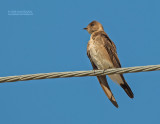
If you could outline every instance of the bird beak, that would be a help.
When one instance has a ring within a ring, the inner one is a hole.
[[[82,29],[87,30],[89,28],[84,28]]]

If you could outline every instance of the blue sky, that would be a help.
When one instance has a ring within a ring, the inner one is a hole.
[[[160,64],[159,50],[160,42],[159,32],[160,28],[160,1],[156,0],[136,0],[132,1],[124,0],[87,0],[78,1],[74,0],[44,0],[40,1],[36,0],[17,0],[11,1],[7,0],[0,3],[1,22],[1,26],[0,30],[1,36],[0,54],[1,58],[0,65],[0,76],[6,76],[28,74],[54,72],[74,71],[85,70],[91,70],[92,68],[86,53],[87,43],[90,37],[88,33],[81,29],[88,25],[91,21],[96,20],[103,24],[105,30],[113,41],[115,42],[120,60],[123,67],[150,65]],[[115,124],[119,123],[128,124],[143,123],[147,124],[160,122],[159,118],[160,102],[159,96],[160,92],[159,88],[160,86],[159,71],[154,72],[136,73],[124,75],[128,83],[132,89],[135,95],[134,100],[130,99],[120,87],[108,79],[109,84],[116,99],[119,105],[118,109],[113,106],[105,95],[96,78],[96,77],[67,78],[26,81],[0,84],[0,123],[5,124],[83,124],[95,124],[104,123]],[[34,12],[32,16],[14,16],[8,15],[8,11],[22,11],[27,10]]]

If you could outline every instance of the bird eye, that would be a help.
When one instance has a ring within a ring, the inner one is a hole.
[[[91,26],[94,26],[94,23],[92,23]]]

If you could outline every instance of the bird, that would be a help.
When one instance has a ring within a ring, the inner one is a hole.
[[[116,47],[114,43],[105,32],[103,27],[102,24],[97,21],[91,21],[93,22],[89,23],[87,27],[83,29],[87,30],[90,35],[91,35],[87,45],[87,55],[92,65],[94,71],[95,70],[99,69],[104,70],[114,68],[121,68],[120,60],[119,59],[117,53]],[[129,97],[134,99],[134,95],[130,87],[127,83],[123,75],[124,74],[110,74],[112,75],[108,75],[111,79],[114,82],[121,86]],[[108,84],[106,76],[105,75],[103,76],[97,76],[99,82],[106,95],[114,106],[118,108],[118,104]]]

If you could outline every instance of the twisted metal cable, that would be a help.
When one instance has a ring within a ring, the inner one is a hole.
[[[57,72],[47,73],[31,74],[26,75],[12,76],[4,77],[0,77],[0,83],[9,82],[23,81],[30,80],[46,79],[53,78],[58,78],[75,77],[92,76],[109,75],[114,74],[131,73],[140,72],[153,71],[160,70],[160,65],[150,65],[148,66],[140,66],[124,68],[118,68],[103,70],[97,70],[81,71],[64,72]]]

